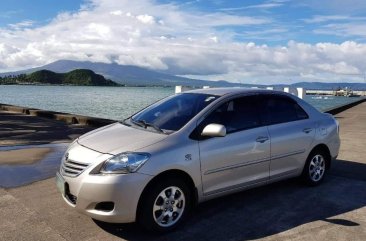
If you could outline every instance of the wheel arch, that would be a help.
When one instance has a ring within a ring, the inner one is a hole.
[[[191,198],[192,204],[195,205],[198,203],[198,191],[192,178],[187,172],[177,169],[170,169],[172,170],[167,170],[162,172],[157,175],[152,179],[149,182],[145,187],[142,192],[139,199],[136,212],[136,217],[138,217],[138,213],[143,202],[142,201],[147,194],[150,187],[151,187],[158,182],[169,178],[178,178],[183,180],[188,186],[193,194]]]
[[[332,161],[330,150],[326,144],[322,143],[319,144],[314,147],[313,148],[309,154],[309,156],[313,154],[313,153],[317,151],[321,151],[324,152],[326,161],[326,168],[329,170],[331,166],[331,159]]]

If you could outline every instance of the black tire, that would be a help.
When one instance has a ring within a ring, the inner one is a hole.
[[[308,157],[302,173],[302,179],[307,185],[312,186],[316,186],[323,182],[325,176],[327,172],[327,168],[328,156],[323,150],[319,149],[315,149],[310,153]]]
[[[146,190],[144,192],[139,207],[137,217],[137,221],[146,229],[154,232],[161,233],[170,231],[176,228],[185,218],[189,212],[192,206],[191,198],[193,193],[185,182],[176,178],[166,178],[156,182]],[[163,192],[171,202],[173,201],[177,203],[171,203],[167,204],[168,199],[166,199],[161,206],[160,205],[163,199],[161,195]],[[164,217],[160,223],[156,220],[163,215]],[[154,212],[154,207],[157,207],[158,205],[162,208]],[[182,195],[185,201],[181,202]],[[171,192],[175,189],[175,195]],[[169,219],[173,222],[169,224]],[[169,214],[173,214],[170,217]]]

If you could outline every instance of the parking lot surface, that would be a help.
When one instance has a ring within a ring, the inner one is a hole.
[[[323,184],[317,187],[307,187],[296,179],[292,179],[231,195],[200,204],[181,227],[175,231],[164,235],[155,235],[144,231],[136,224],[109,224],[95,221],[74,211],[65,204],[57,190],[54,177],[17,188],[0,188],[0,240],[180,240],[361,240],[366,241],[366,101],[336,116],[340,123],[341,145],[340,155],[334,163],[330,172]]]

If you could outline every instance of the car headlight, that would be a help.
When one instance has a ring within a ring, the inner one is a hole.
[[[100,173],[109,174],[123,174],[135,172],[150,158],[150,154],[146,153],[121,153],[116,155],[105,161],[100,170]]]

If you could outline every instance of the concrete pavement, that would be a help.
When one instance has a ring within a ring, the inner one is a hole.
[[[95,127],[76,124],[68,124],[65,122],[52,119],[35,116],[31,116],[25,113],[19,112],[24,108],[14,107],[15,111],[5,111],[0,109],[0,187],[15,187],[54,176],[60,161],[60,157],[66,150],[68,143],[82,134],[95,128]]]
[[[62,121],[53,120],[48,118],[44,118],[23,114],[23,113],[0,110],[0,146],[27,145],[41,144],[56,143],[69,142],[80,135],[95,128],[88,126],[68,124]]]
[[[95,222],[91,219],[77,213],[66,205],[58,192],[53,178],[37,182],[23,187],[7,189],[0,189],[0,240],[156,240],[333,240],[366,240],[366,108],[365,102],[335,116],[340,120],[340,130],[342,144],[338,160],[334,162],[331,171],[322,185],[318,187],[308,187],[303,185],[295,179],[287,180],[267,186],[246,191],[207,202],[199,205],[184,225],[174,232],[159,236],[148,233],[135,224],[118,225]]]

